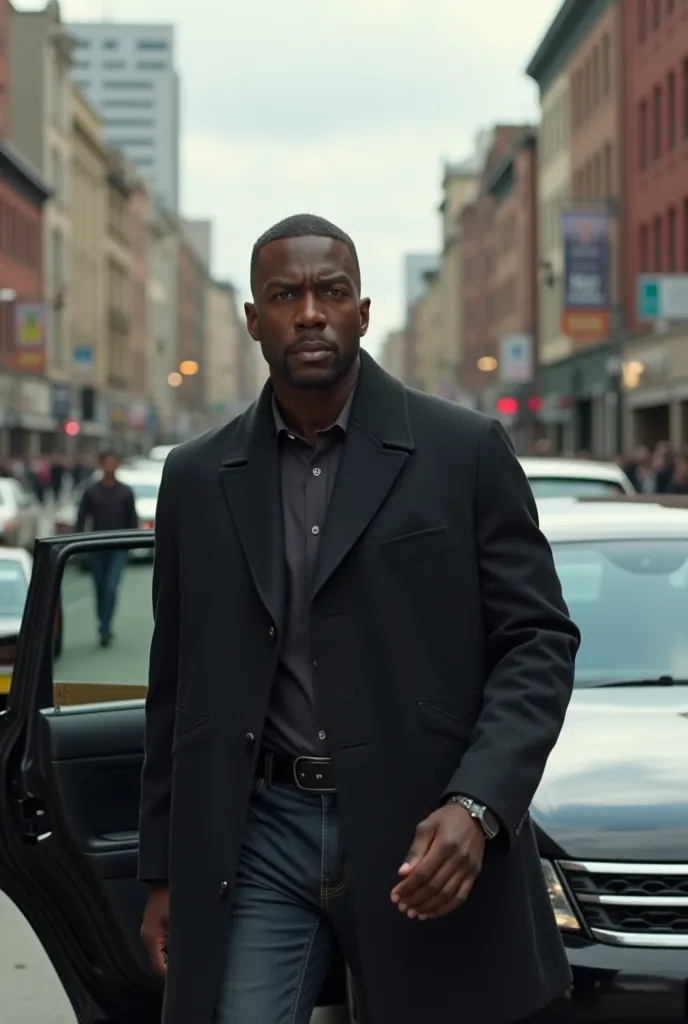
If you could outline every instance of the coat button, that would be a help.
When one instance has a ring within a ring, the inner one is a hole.
[[[270,638],[274,639],[276,635],[276,628],[272,625],[269,630],[269,634]]]
[[[252,750],[255,745],[255,735],[251,732],[247,732],[245,738],[246,746],[248,750]]]
[[[219,895],[223,898],[227,896],[229,891],[229,883],[226,881],[222,881],[219,886]]]

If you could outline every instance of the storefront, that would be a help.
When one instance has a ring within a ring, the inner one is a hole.
[[[589,452],[597,456],[610,457],[616,453],[619,432],[618,391],[617,385],[619,362],[611,345],[605,344],[580,352],[556,363],[540,365],[539,372],[542,405],[539,416],[545,436],[551,441],[556,452],[563,453]]]
[[[683,327],[664,334],[651,334],[635,340],[626,346],[623,363],[623,378],[626,433],[629,447],[640,445],[654,446],[658,441],[668,440],[678,447],[688,446],[688,328]]]

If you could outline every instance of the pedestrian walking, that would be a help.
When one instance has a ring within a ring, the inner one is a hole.
[[[85,489],[78,510],[76,528],[79,533],[88,527],[96,531],[115,531],[138,528],[139,524],[133,490],[116,478],[119,461],[117,453],[107,451],[100,458],[101,477]],[[112,627],[121,577],[126,564],[127,554],[125,549],[112,548],[98,551],[91,555],[91,570],[94,582],[99,642],[102,647],[109,647],[113,640]]]
[[[155,625],[151,651],[140,825],[139,878],[149,886],[142,933],[155,968],[166,977],[163,1024],[306,1024],[337,949],[351,967],[364,1024],[503,1024],[537,1012],[567,990],[571,976],[548,896],[528,810],[568,708],[580,635],[567,613],[548,544],[540,531],[531,491],[505,431],[495,419],[405,388],[359,347],[369,325],[370,300],[362,298],[358,256],[350,237],[323,219],[305,215],[287,219],[264,233],[253,249],[247,324],[269,367],[269,379],[256,403],[232,422],[177,447],[166,460],[159,497],[153,590]]]

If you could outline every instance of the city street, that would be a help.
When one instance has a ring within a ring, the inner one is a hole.
[[[111,648],[99,648],[93,583],[89,573],[67,565],[62,587],[63,629],[63,649],[61,657],[55,662],[54,679],[56,683],[89,683],[146,685],[149,649],[153,623],[151,597],[152,565],[148,564],[129,564],[122,575],[115,619],[113,625],[114,639]]]

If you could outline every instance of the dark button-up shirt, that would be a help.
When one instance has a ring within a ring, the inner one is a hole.
[[[313,575],[328,505],[343,451],[353,393],[336,421],[329,429],[318,432],[314,445],[291,433],[285,425],[277,403],[273,400],[273,413],[279,442],[285,555],[287,572],[287,610],[280,659],[270,698],[263,743],[265,750],[277,753],[327,756],[328,745],[320,714],[310,637],[310,604]]]
[[[126,529],[137,529],[139,524],[133,491],[129,486],[117,481],[110,485],[97,481],[88,487],[84,492],[78,512],[76,530],[82,532],[88,521],[93,531],[114,531]]]

